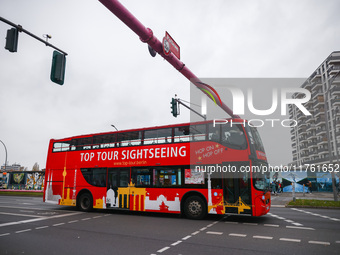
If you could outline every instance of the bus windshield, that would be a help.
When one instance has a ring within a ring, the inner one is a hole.
[[[254,164],[253,165],[253,183],[254,187],[258,190],[264,191],[268,191],[270,186],[270,174],[268,171],[264,171],[263,166],[265,166],[264,164],[260,163],[256,163]]]

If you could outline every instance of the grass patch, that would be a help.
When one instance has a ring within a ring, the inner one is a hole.
[[[340,209],[340,201],[319,200],[313,199],[296,199],[296,201],[291,201],[287,204],[290,206],[303,206],[320,207],[339,207]]]
[[[26,192],[14,191],[16,192],[8,191],[0,191],[0,197],[1,195],[8,196],[21,196],[38,197],[43,197],[43,192]]]

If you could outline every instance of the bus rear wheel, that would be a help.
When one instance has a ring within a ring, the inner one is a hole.
[[[202,219],[206,216],[207,212],[207,209],[206,204],[202,198],[198,196],[191,196],[185,200],[184,209],[184,213],[187,218],[194,219]]]
[[[83,193],[79,198],[78,203],[78,207],[81,211],[88,212],[92,210],[93,206],[93,200],[91,194],[87,193]]]

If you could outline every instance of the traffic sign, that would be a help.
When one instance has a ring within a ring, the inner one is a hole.
[[[163,44],[162,42],[163,50],[164,54],[168,56],[170,53],[171,51],[179,60],[180,58],[180,48],[179,46],[173,39],[166,30],[165,37],[163,39]]]

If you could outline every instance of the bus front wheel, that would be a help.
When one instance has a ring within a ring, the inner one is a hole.
[[[87,212],[91,211],[93,207],[93,200],[91,194],[87,193],[83,193],[79,198],[78,204],[78,208],[82,211]]]
[[[184,213],[187,218],[194,219],[202,219],[206,216],[207,212],[206,204],[202,198],[198,196],[191,196],[185,200],[184,209]]]

